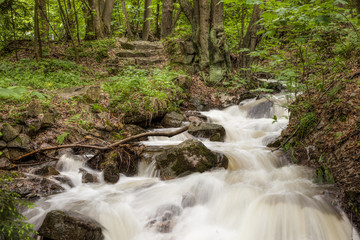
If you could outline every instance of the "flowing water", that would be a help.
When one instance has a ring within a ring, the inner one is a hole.
[[[62,156],[60,162],[62,166],[61,174],[69,177],[75,186],[63,193],[55,195],[37,202],[37,207],[25,213],[30,222],[38,228],[48,211],[58,209],[77,211],[94,219],[103,225],[105,238],[110,240],[264,240],[345,240],[358,239],[358,235],[342,212],[331,205],[329,200],[325,197],[323,188],[313,183],[313,171],[307,168],[291,164],[278,152],[272,152],[265,145],[280,133],[287,125],[286,111],[278,105],[283,100],[279,97],[274,99],[275,105],[270,105],[264,100],[246,100],[239,106],[233,106],[221,111],[215,110],[203,113],[214,123],[222,124],[226,130],[226,138],[224,143],[217,143],[204,140],[203,143],[212,150],[223,153],[229,158],[229,166],[228,170],[220,169],[204,173],[195,173],[185,177],[169,181],[161,181],[156,175],[155,164],[141,165],[138,176],[132,177],[122,176],[116,184],[107,184],[103,182],[91,184],[81,184],[81,175],[78,170],[82,166],[82,162],[68,155]],[[192,137],[186,133],[171,138],[154,137],[143,143],[147,145],[174,145]],[[273,123],[272,115],[277,115],[278,121]],[[101,173],[92,171],[102,178]]]

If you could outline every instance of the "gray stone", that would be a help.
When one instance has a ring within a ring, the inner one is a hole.
[[[185,42],[181,42],[181,44],[183,51],[184,54],[191,55],[196,53],[194,43],[191,41],[183,41]]]
[[[5,142],[9,142],[14,139],[19,135],[19,130],[11,126],[10,124],[6,123],[3,125],[2,132],[3,136],[2,137]]]
[[[168,112],[162,120],[161,124],[165,127],[180,127],[182,123],[185,119],[183,115],[175,112],[170,112],[169,114]]]
[[[259,103],[251,107],[248,111],[248,117],[257,119],[260,118],[271,118],[272,116],[272,108],[274,104],[273,102],[265,99]]]
[[[83,87],[78,87],[68,88],[64,89],[60,94],[59,92],[59,96],[65,99],[69,99],[75,97],[82,97],[83,99],[84,100],[89,103],[93,103],[97,102],[100,98],[101,89],[100,86],[85,86]]]
[[[184,208],[189,207],[193,207],[196,203],[196,199],[194,195],[190,193],[187,193],[183,195],[182,198],[181,206]]]
[[[193,139],[189,139],[178,145],[165,150],[165,151],[156,157],[157,167],[161,172],[161,177],[166,180],[175,178],[178,176],[183,176],[186,174],[194,172],[203,172],[215,168],[222,167],[227,168],[228,164],[228,158],[222,154],[213,152],[207,148],[204,144],[199,141]]]
[[[27,113],[28,117],[36,117],[41,114],[43,113],[43,111],[41,103],[37,100],[32,100],[29,104],[27,108]]]
[[[98,181],[98,180],[97,176],[88,172],[85,169],[81,168],[79,170],[82,174],[82,183],[97,183]]]
[[[67,240],[71,239],[82,240],[100,240],[104,239],[102,232],[102,227],[99,223],[92,219],[88,217],[78,213],[69,211],[64,211],[56,210],[50,212],[47,214],[43,223],[39,230],[39,235],[47,239],[60,240]]]
[[[123,41],[122,43],[121,41],[121,46],[123,49],[132,50],[138,49],[149,50],[162,49],[164,48],[162,43],[160,42],[139,41],[137,41],[127,42]]]
[[[72,188],[73,186],[74,188],[74,185],[70,178],[66,176],[60,175],[53,175],[52,178],[56,180],[57,181],[58,181],[63,184],[67,184],[68,186]]]
[[[120,173],[118,169],[117,164],[111,162],[106,164],[103,171],[104,177],[105,182],[110,183],[117,183],[120,178]]]
[[[48,128],[53,126],[55,122],[55,119],[54,114],[50,113],[45,113],[43,116],[42,120],[41,121],[41,128]]]
[[[42,124],[42,121],[40,119],[36,118],[37,119],[28,119],[25,121],[26,127],[27,125],[26,132],[29,136],[35,136],[40,129]]]
[[[4,149],[7,145],[7,143],[5,141],[1,140],[0,141],[0,149]]]
[[[211,141],[224,141],[225,134],[225,130],[221,125],[209,123],[201,123],[197,125],[193,123],[189,126],[189,128],[188,133],[196,137],[205,138],[210,138]]]
[[[4,157],[0,157],[0,169],[5,169],[12,165],[13,164],[9,161],[10,160]]]
[[[24,150],[18,149],[9,148],[5,148],[3,151],[3,155],[7,158],[11,160],[15,160],[26,153]]]
[[[9,184],[9,189],[17,193],[23,198],[30,199],[44,197],[58,193],[62,192],[64,189],[59,185],[55,182],[46,178],[42,177],[30,177],[28,178],[15,178],[12,183],[11,181]]]
[[[52,166],[44,165],[46,166],[41,167],[37,169],[35,169],[33,173],[37,175],[43,176],[47,176],[58,175],[60,174],[56,168]]]
[[[7,147],[10,148],[16,148],[29,149],[30,145],[30,137],[25,134],[20,134],[13,140],[9,142],[8,141]]]
[[[176,217],[181,215],[182,211],[181,207],[171,204],[166,204],[161,206],[157,209],[156,214],[152,220],[148,223],[147,227],[153,227],[159,232],[163,233],[167,233],[171,232],[175,224]]]

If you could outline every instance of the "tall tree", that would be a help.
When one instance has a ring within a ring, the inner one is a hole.
[[[125,0],[121,0],[123,15],[124,15],[125,27],[126,25],[127,34],[129,38],[133,38],[134,36],[132,32],[128,16],[126,8],[126,4]]]
[[[171,33],[172,29],[172,24],[173,6],[174,0],[163,0],[162,5],[162,11],[161,30],[161,38],[165,38]]]
[[[35,0],[34,15],[34,49],[36,61],[39,62],[42,56],[41,40],[40,36],[39,19],[39,0]]]
[[[107,36],[111,36],[112,32],[111,27],[111,21],[114,5],[114,0],[107,0],[105,1],[104,2],[104,7],[102,13],[102,19],[104,26],[104,31],[106,35]]]
[[[231,67],[229,53],[224,34],[223,15],[223,4],[221,0],[197,0],[193,0],[192,3],[188,0],[178,0],[185,15],[191,24],[192,28],[192,39],[198,55],[199,56],[199,60],[198,64],[203,76],[212,84],[214,84],[220,81],[224,78]]]
[[[143,27],[142,36],[142,40],[147,41],[149,36],[150,30],[150,26],[151,20],[150,22],[151,12],[151,0],[145,0],[144,3],[144,18]]]

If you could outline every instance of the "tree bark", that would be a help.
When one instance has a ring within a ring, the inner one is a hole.
[[[114,5],[114,0],[106,0],[102,14],[102,18],[105,29],[105,32],[106,36],[111,36],[112,31],[111,28],[111,21]]]
[[[150,28],[150,24],[151,22],[149,18],[151,17],[151,0],[145,0],[144,3],[144,20],[142,34],[142,40],[147,41],[149,36]]]
[[[34,46],[35,58],[37,62],[39,62],[42,56],[41,41],[40,37],[39,20],[38,14],[39,12],[39,0],[35,0],[34,17]]]
[[[208,0],[199,0],[199,4],[200,22],[199,26],[200,26],[199,38],[200,48],[200,68],[202,71],[206,70],[209,66],[209,40],[210,20],[210,11],[209,4]]]
[[[40,23],[40,35],[41,39],[48,39],[49,31],[49,22],[48,24],[46,13],[47,13],[46,0],[39,0],[38,5],[38,14],[40,17],[39,21]]]
[[[156,37],[160,37],[159,19],[160,15],[160,5],[158,2],[157,5],[155,19],[155,35]]]
[[[94,25],[94,18],[92,10],[90,6],[91,2],[91,0],[83,0],[83,11],[85,22],[86,27],[85,32],[85,40],[92,40],[96,39]]]
[[[162,11],[161,30],[161,39],[166,38],[170,33],[171,35],[172,27],[172,22],[173,4],[174,0],[163,0],[162,5]]]
[[[252,60],[252,59],[249,54],[256,49],[256,47],[260,41],[262,36],[258,36],[257,33],[260,28],[260,27],[257,23],[260,19],[262,12],[262,10],[258,4],[256,4],[253,8],[253,12],[249,23],[247,31],[243,40],[242,47],[242,48],[247,50],[241,52],[240,54],[241,68],[244,69],[243,72],[244,77],[249,77],[249,70],[246,70],[250,67]]]
[[[172,23],[171,32],[174,31],[175,27],[177,22],[180,17],[180,16],[183,11],[181,5],[180,7],[176,13],[174,19]]]
[[[121,0],[123,14],[124,14],[125,25],[127,30],[127,34],[129,38],[134,38],[134,36],[131,29],[128,16],[127,13],[125,0]]]

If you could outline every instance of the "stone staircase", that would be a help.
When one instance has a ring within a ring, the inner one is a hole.
[[[117,50],[115,54],[120,62],[124,62],[128,64],[135,65],[160,65],[166,63],[167,60],[163,44],[160,42],[136,41],[120,41],[121,49]]]

